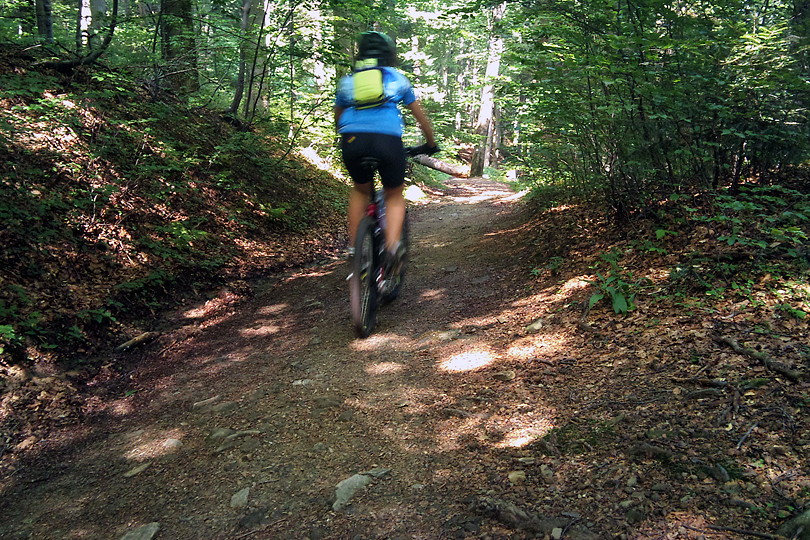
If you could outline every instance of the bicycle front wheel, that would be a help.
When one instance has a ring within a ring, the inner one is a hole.
[[[377,303],[377,285],[376,280],[378,261],[374,235],[375,223],[371,218],[365,216],[360,223],[355,240],[355,251],[350,282],[350,294],[352,317],[355,330],[358,336],[364,338],[369,336],[373,330],[376,321]]]

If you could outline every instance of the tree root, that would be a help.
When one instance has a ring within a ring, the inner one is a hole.
[[[575,520],[563,517],[558,518],[543,516],[526,511],[515,505],[505,500],[489,497],[478,497],[473,501],[472,508],[474,513],[494,519],[511,528],[538,534],[551,534],[553,530],[557,528],[567,532],[567,538],[582,540],[595,540],[599,537],[584,527],[575,524]]]
[[[686,525],[685,528],[699,532],[706,533],[710,531],[718,531],[718,533],[725,532],[729,532],[746,536],[751,536],[759,538],[778,540],[782,537],[766,533],[761,533],[754,531],[746,530],[732,527],[716,526],[711,525],[707,526],[708,530]]]
[[[767,368],[786,377],[793,382],[797,382],[802,380],[804,376],[801,372],[794,370],[782,363],[771,358],[767,353],[743,346],[738,341],[733,338],[720,336],[715,338],[718,343],[725,344],[731,347],[737,353],[759,361]]]

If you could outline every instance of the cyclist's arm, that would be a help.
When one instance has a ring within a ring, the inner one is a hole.
[[[333,108],[335,109],[334,110],[335,125],[337,129],[338,124],[339,126],[339,121],[342,115],[345,110],[345,108],[337,106]]]
[[[415,101],[407,106],[415,118],[426,139],[427,145],[430,147],[437,147],[432,126],[426,114],[419,101]]]

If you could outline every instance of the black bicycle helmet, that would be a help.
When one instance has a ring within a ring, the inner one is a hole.
[[[394,42],[389,36],[384,33],[375,31],[370,31],[361,34],[358,43],[358,60],[363,60],[371,58],[378,59],[379,65],[390,66],[396,66],[396,47]]]

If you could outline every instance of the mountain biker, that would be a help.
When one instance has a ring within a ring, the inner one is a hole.
[[[379,171],[384,190],[387,220],[385,240],[388,255],[386,263],[389,268],[403,257],[404,247],[399,243],[405,216],[405,202],[403,192],[406,167],[406,156],[402,141],[403,123],[399,103],[410,109],[427,141],[414,152],[430,155],[439,151],[431,124],[418,100],[408,79],[394,67],[397,63],[395,42],[384,33],[371,31],[360,35],[354,72],[340,80],[336,94],[334,111],[337,130],[340,135],[343,161],[354,184],[349,200],[348,223],[350,254],[353,250],[356,231],[369,202],[374,172],[361,164],[364,157],[375,157],[379,162]],[[369,86],[378,85],[380,94],[375,98],[367,98]],[[370,83],[364,78],[367,74],[372,81],[377,76],[376,83]]]

